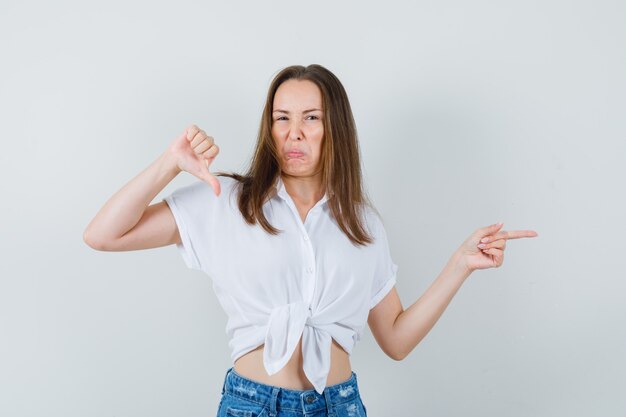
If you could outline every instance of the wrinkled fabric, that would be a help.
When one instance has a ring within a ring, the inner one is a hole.
[[[292,356],[302,337],[303,371],[317,392],[323,392],[330,367],[330,351],[333,339],[349,354],[363,333],[369,311],[395,286],[397,267],[391,257],[383,224],[373,209],[366,207],[363,212],[366,227],[374,239],[374,243],[364,246],[354,246],[339,228],[328,207],[328,195],[317,201],[303,222],[280,177],[263,209],[269,222],[281,232],[273,236],[259,226],[247,224],[239,211],[237,201],[239,183],[230,177],[218,177],[223,191],[218,198],[209,185],[201,181],[179,188],[164,198],[172,212],[182,241],[176,245],[185,263],[189,268],[203,272],[211,278],[215,293],[228,318],[226,328],[233,363],[241,356],[264,344],[263,363],[267,373],[272,375],[281,370]]]

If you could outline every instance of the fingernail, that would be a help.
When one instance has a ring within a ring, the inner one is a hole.
[[[489,241],[489,238],[487,237],[484,238],[483,239],[482,237],[481,242],[485,243]]]

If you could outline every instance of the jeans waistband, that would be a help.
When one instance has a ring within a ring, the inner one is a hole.
[[[303,390],[295,390],[264,384],[247,378],[239,374],[231,367],[226,372],[221,395],[225,393],[264,405],[269,405],[270,415],[275,415],[278,410],[284,409],[306,413],[324,409],[331,413],[333,406],[356,399],[359,395],[356,373],[352,372],[350,379],[337,384],[325,387],[321,395],[315,389]]]

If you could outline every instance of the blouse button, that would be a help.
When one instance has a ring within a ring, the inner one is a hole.
[[[306,242],[307,241],[309,240],[308,236],[304,235],[303,238]]]
[[[312,273],[313,269],[310,267],[309,267],[305,270],[309,273]]]

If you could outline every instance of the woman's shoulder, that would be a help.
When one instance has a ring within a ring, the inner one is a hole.
[[[226,176],[216,175],[216,178],[220,184],[221,191],[220,196],[216,196],[212,186],[203,180],[197,179],[193,182],[185,186],[180,187],[173,192],[173,195],[180,198],[184,196],[197,202],[205,202],[213,200],[231,199],[236,197],[239,181],[234,178]]]
[[[231,174],[218,174],[220,175],[216,175],[216,177],[222,186],[227,187],[225,188],[231,189],[236,188],[241,182],[237,175],[231,176]]]
[[[225,190],[229,190],[235,187],[239,183],[236,179],[226,176],[218,175],[214,175],[220,184],[222,192]],[[204,181],[197,178],[193,182],[187,186],[193,188],[197,191],[201,191],[206,192],[210,191],[213,192],[211,185]]]
[[[365,203],[362,207],[362,214],[364,222],[367,227],[369,231],[375,238],[379,236],[381,232],[384,232],[384,226],[383,219],[380,213],[373,204],[369,203]]]

